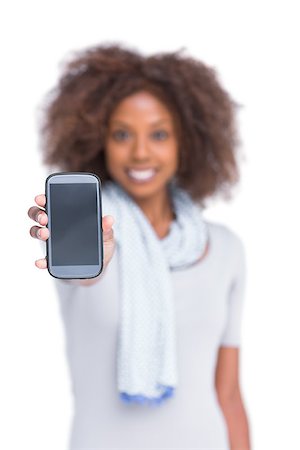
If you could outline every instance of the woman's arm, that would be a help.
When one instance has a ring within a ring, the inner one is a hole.
[[[218,400],[226,421],[231,450],[250,450],[250,441],[248,421],[240,390],[239,379],[239,348],[233,347],[220,347],[217,362],[215,383]]]

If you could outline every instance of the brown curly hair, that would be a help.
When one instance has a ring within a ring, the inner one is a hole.
[[[105,159],[105,143],[110,115],[121,100],[130,95],[142,90],[146,90],[154,94],[168,107],[174,118],[178,135],[180,162],[176,178],[179,186],[186,190],[194,199],[203,203],[206,197],[220,193],[226,198],[230,198],[230,188],[239,180],[239,174],[236,151],[238,144],[235,120],[235,112],[237,105],[219,83],[215,70],[202,62],[186,55],[182,49],[175,52],[161,53],[146,57],[136,51],[115,44],[97,46],[77,53],[65,64],[63,73],[56,88],[51,91],[46,98],[43,122],[41,126],[42,148],[44,155],[44,163],[69,171],[89,171],[99,175],[103,183],[111,178],[106,168]]]

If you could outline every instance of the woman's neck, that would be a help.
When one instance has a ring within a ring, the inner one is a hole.
[[[135,199],[135,201],[142,210],[155,230],[159,237],[164,237],[167,233],[169,229],[171,222],[175,219],[175,215],[169,193],[167,191],[154,197],[149,198]]]

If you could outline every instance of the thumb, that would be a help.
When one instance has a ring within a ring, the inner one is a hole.
[[[113,216],[109,215],[102,217],[102,226],[103,232],[107,232],[111,230],[112,226],[113,225],[115,221]]]

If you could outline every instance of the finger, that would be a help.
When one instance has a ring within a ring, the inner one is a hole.
[[[40,194],[35,197],[35,202],[36,202],[38,206],[43,207],[45,207],[46,203],[46,196],[44,194]]]
[[[44,257],[43,259],[36,260],[35,263],[36,267],[38,267],[40,269],[46,269],[47,267],[47,261]]]
[[[36,226],[34,226],[30,228],[30,235],[34,238],[36,238],[44,241],[48,239],[50,234],[48,228],[44,228]]]
[[[102,217],[102,226],[103,232],[105,232],[110,231],[115,221],[114,222],[114,217],[110,215],[109,215]]]
[[[48,221],[48,217],[44,210],[41,209],[35,206],[32,207],[28,209],[28,216],[33,220],[37,222],[41,225],[43,226],[47,225]]]
[[[107,244],[113,241],[114,235],[113,229],[112,226],[114,222],[114,218],[111,216],[105,216],[102,221],[103,237],[103,242]]]

